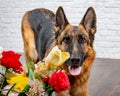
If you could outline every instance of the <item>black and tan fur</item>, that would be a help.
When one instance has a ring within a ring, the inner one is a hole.
[[[22,34],[24,43],[24,47],[26,59],[27,62],[29,57],[30,57],[35,61],[33,62],[37,63],[37,61],[42,60],[49,52],[53,46],[58,45],[58,46],[62,51],[66,51],[70,53],[70,57],[60,68],[65,70],[66,73],[69,77],[70,83],[71,85],[69,89],[64,91],[60,93],[57,93],[56,96],[68,96],[68,94],[71,94],[71,96],[88,96],[88,86],[90,74],[90,70],[92,65],[92,63],[95,57],[95,52],[93,48],[94,35],[96,32],[96,17],[94,9],[92,7],[88,8],[88,9],[79,25],[78,26],[74,26],[69,23],[66,17],[62,7],[59,7],[55,15],[52,11],[51,11],[47,9],[37,9],[30,11],[26,12],[22,20]],[[71,67],[75,68],[81,65],[82,69],[79,75],[75,76],[72,76],[68,70],[68,66],[73,66]]]

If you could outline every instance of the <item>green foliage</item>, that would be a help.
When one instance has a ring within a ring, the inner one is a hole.
[[[28,72],[31,68],[33,72],[35,69],[35,65],[32,59],[30,58],[29,57],[28,66]]]
[[[46,91],[47,92],[52,92],[53,91],[53,87],[49,86],[47,86]]]
[[[6,96],[4,95],[0,93],[0,96]]]
[[[49,86],[48,83],[43,83],[43,88],[44,88],[46,92],[52,92],[53,91],[53,87]]]
[[[29,91],[30,87],[28,84],[22,91],[22,93],[25,93]]]
[[[3,82],[2,88],[7,85],[8,85],[7,80],[6,82],[6,77],[5,80]]]
[[[35,79],[33,70],[31,69],[29,69],[29,73],[28,76],[30,80],[34,80]]]
[[[28,96],[23,92],[22,92],[17,96]]]
[[[7,69],[6,68],[5,66],[2,66],[2,69],[3,71]]]
[[[12,73],[13,71],[13,69],[11,68],[6,71]]]
[[[13,88],[15,87],[16,83],[12,85],[12,86],[8,91],[6,95],[7,96],[8,96],[8,95]]]
[[[49,71],[53,71],[57,68],[49,68]]]
[[[30,58],[29,57],[28,68],[28,76],[30,80],[34,80],[35,77],[34,76],[35,65],[32,59]]]

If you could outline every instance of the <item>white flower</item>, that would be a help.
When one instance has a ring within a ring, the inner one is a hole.
[[[18,96],[20,94],[13,92],[11,92],[11,94],[10,92],[8,96]]]
[[[8,91],[12,86],[13,85],[6,85],[4,88],[4,90],[7,89],[5,90],[7,91],[2,91],[2,94],[6,95]],[[18,96],[18,93],[14,92],[11,91],[8,95],[9,96]]]

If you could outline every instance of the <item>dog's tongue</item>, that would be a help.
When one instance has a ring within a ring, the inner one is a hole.
[[[79,75],[81,71],[81,67],[80,66],[76,67],[70,66],[68,68],[71,75],[76,76],[74,75]]]

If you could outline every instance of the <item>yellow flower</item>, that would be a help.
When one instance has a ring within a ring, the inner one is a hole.
[[[34,70],[34,74],[36,78],[40,76],[46,78],[44,77],[48,77],[49,72],[48,67],[48,65],[43,62],[42,63],[41,61],[36,64],[36,69]]]
[[[41,61],[37,63],[36,68],[34,72],[36,78],[40,76],[44,78],[49,77],[49,75],[53,72],[48,70],[50,68],[55,68],[63,64],[70,56],[68,52],[61,52],[61,50],[57,47],[59,46],[56,46],[54,47],[53,48],[47,56],[47,57],[44,58],[42,62]]]
[[[26,74],[22,73],[24,74],[15,74],[9,73],[6,75],[7,81],[7,83],[11,85],[15,84],[16,83],[15,87],[13,88],[16,90],[20,91],[21,92],[25,87],[28,83],[28,76],[27,78]]]
[[[53,48],[46,58],[44,60],[46,65],[47,63],[49,67],[57,67],[63,64],[70,56],[68,52],[61,52],[61,50],[57,47],[59,46],[57,46],[53,47]]]

